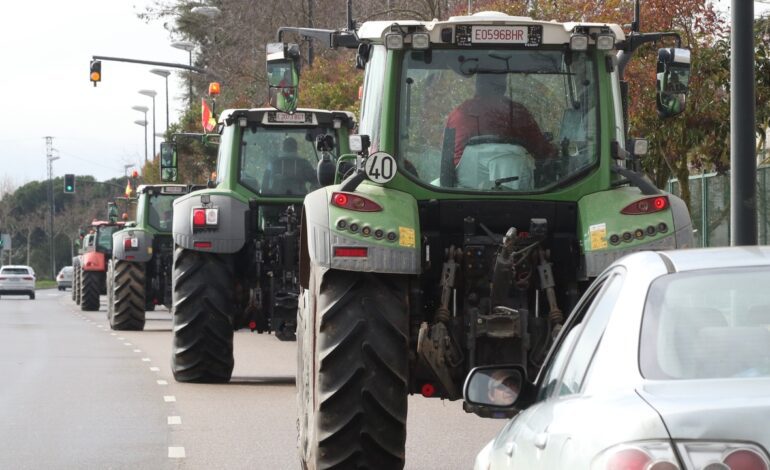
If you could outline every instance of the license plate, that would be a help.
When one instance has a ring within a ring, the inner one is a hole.
[[[498,26],[491,25],[487,26],[473,26],[470,39],[473,44],[489,43],[524,44],[528,42],[528,28],[525,26]]]
[[[299,112],[291,114],[282,112],[276,112],[276,122],[287,122],[302,123],[306,122],[306,116],[304,112]]]

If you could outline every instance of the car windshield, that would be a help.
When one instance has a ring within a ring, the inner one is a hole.
[[[178,195],[154,194],[149,196],[149,225],[159,231],[170,232],[172,228],[173,216],[173,201]]]
[[[770,376],[770,299],[766,287],[770,281],[770,268],[750,268],[715,269],[673,274],[661,277],[652,284],[645,307],[641,334],[640,363],[642,375],[649,379],[689,379]]]
[[[588,54],[568,51],[542,50],[456,49],[432,49],[423,51],[409,51],[404,55],[400,88],[398,151],[401,167],[419,181],[432,186],[468,190],[534,192],[546,191],[597,162],[596,130],[597,85],[595,68]]]
[[[256,126],[244,130],[241,143],[241,155],[239,175],[239,182],[259,195],[278,196],[304,195],[318,187],[316,168],[319,157],[315,147],[315,137],[321,134],[330,134],[334,135],[334,131],[323,127],[305,128],[300,127],[276,129]]]
[[[102,250],[109,251],[112,249],[112,234],[119,228],[116,226],[102,226],[98,228],[97,240],[97,244],[98,248]]]

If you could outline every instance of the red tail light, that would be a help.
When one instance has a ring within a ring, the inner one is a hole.
[[[373,201],[355,194],[336,192],[332,193],[331,200],[332,204],[338,207],[351,210],[363,212],[375,212],[383,210],[381,206]]]
[[[22,280],[28,280],[30,281],[35,279],[32,277],[26,276],[22,278],[24,279]]]
[[[193,228],[207,228],[216,227],[218,224],[218,209],[214,208],[194,208],[192,216],[193,222]]]
[[[334,247],[334,256],[337,257],[364,257],[364,258],[368,256],[368,248],[364,247]]]
[[[653,197],[645,198],[630,204],[621,210],[621,214],[632,215],[648,214],[661,211],[667,209],[669,206],[669,202],[667,196],[655,196]]]
[[[432,397],[435,393],[435,387],[433,384],[429,383],[425,383],[421,388],[421,392],[423,396],[428,397]]]
[[[211,248],[212,246],[212,242],[208,241],[195,241],[193,244],[195,248]]]
[[[5,277],[0,277],[0,280],[6,280],[9,278]]]
[[[646,470],[648,464],[652,461],[652,457],[641,449],[633,448],[628,448],[619,451],[613,455],[609,457],[607,461],[606,470]]]
[[[124,238],[124,249],[127,250],[137,249],[139,245],[138,240],[137,238]]]
[[[753,451],[748,449],[739,449],[731,452],[723,459],[723,463],[727,465],[732,470],[768,470],[768,465],[760,455]]]

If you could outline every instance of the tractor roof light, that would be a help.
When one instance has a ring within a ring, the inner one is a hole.
[[[610,50],[614,49],[615,45],[615,36],[610,32],[603,32],[596,35],[596,46],[598,50]]]
[[[398,50],[403,49],[404,45],[404,38],[402,34],[398,33],[389,33],[385,35],[385,45],[387,49],[392,50]]]
[[[248,123],[248,121],[247,117],[243,116],[240,116],[238,119],[238,126],[242,128],[243,128],[247,127]]]
[[[208,92],[209,96],[216,96],[220,95],[221,90],[220,87],[220,83],[218,82],[211,82],[208,88]]]
[[[632,139],[630,143],[631,153],[635,156],[642,156],[647,154],[648,152],[649,143],[647,139]]]
[[[413,33],[411,37],[411,42],[413,50],[414,49],[422,50],[430,48],[430,37],[428,33],[423,32],[421,33]]]
[[[586,51],[588,48],[588,44],[589,38],[587,34],[579,33],[573,33],[570,38],[570,49],[574,51]]]

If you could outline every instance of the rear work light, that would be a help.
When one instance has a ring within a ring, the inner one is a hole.
[[[364,258],[368,256],[368,248],[364,247],[334,247],[334,257],[347,257]]]
[[[377,212],[383,210],[381,206],[373,201],[355,194],[338,192],[333,192],[331,199],[331,203],[338,207],[355,211],[364,212]]]
[[[193,212],[192,216],[193,222],[193,228],[207,228],[216,227],[218,224],[218,209],[214,208],[193,208]]]
[[[642,199],[628,205],[620,211],[621,213],[627,215],[635,215],[648,214],[662,211],[669,208],[669,202],[667,196],[656,196]]]

